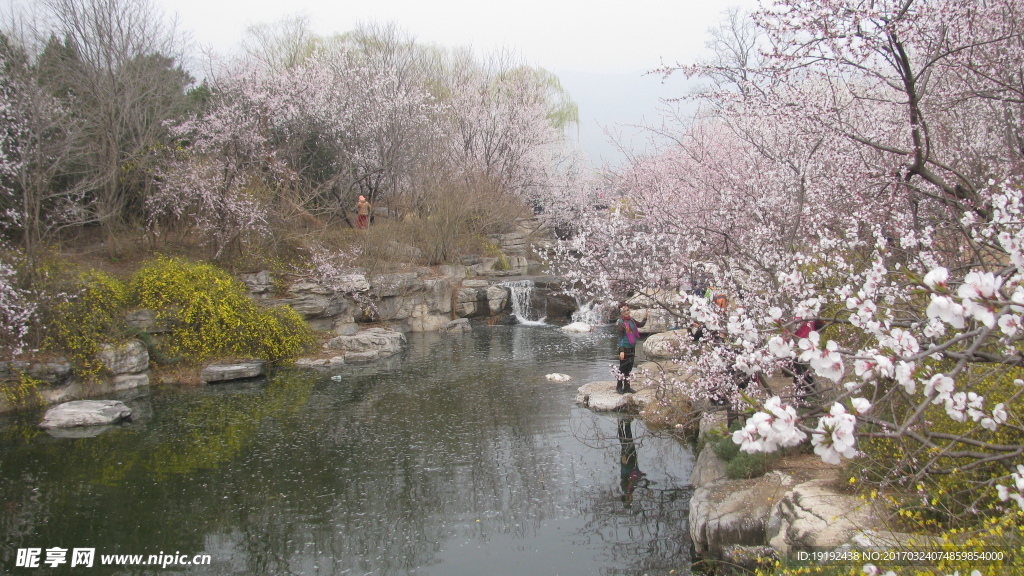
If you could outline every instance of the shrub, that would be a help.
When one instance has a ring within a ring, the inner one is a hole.
[[[724,436],[718,433],[710,433],[707,444],[717,456],[725,462],[725,471],[730,479],[752,478],[762,475],[768,470],[768,455],[764,453],[750,454],[740,451],[739,447],[729,435]]]
[[[272,361],[295,357],[313,343],[314,338],[311,330],[297,313],[287,307],[271,309],[263,308],[247,296],[244,285],[224,271],[209,264],[190,262],[182,259],[160,258],[143,267],[136,275],[131,285],[135,305],[157,310],[158,320],[170,326],[170,333],[163,345],[168,356],[180,356],[193,363],[216,357],[257,357]]]
[[[125,336],[126,326],[124,319],[130,297],[126,286],[118,280],[102,272],[90,271],[80,276],[80,286],[71,297],[56,306],[50,319],[47,347],[67,354],[72,362],[84,373],[96,374],[102,366],[96,358],[102,344],[117,342]]]

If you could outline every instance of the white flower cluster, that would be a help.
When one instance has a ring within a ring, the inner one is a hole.
[[[825,463],[840,464],[841,457],[853,458],[857,455],[855,430],[856,426],[856,417],[852,414],[848,413],[843,405],[837,402],[833,404],[829,415],[821,418],[816,429],[812,434],[811,440],[815,453],[819,455]],[[853,399],[854,409],[859,413],[865,413],[870,409],[871,405],[869,401],[863,398]]]
[[[758,412],[749,418],[743,428],[733,433],[732,439],[736,444],[740,445],[740,449],[748,453],[767,452],[772,452],[781,447],[797,446],[808,436],[797,427],[798,420],[797,414],[793,406],[786,404],[777,396],[773,396],[766,401],[764,405],[766,412]]]
[[[999,498],[1003,501],[1013,500],[1022,509],[1024,509],[1024,465],[1017,464],[1017,471],[1010,476],[1013,481],[1013,485],[1009,487],[1001,485],[996,486]]]

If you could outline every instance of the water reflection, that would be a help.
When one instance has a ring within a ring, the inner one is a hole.
[[[619,420],[618,425],[618,439],[621,447],[620,466],[620,482],[622,493],[622,500],[626,507],[630,507],[633,501],[633,493],[638,486],[647,487],[649,483],[646,479],[646,473],[640,471],[637,461],[637,447],[633,437],[632,428],[632,419],[627,417]]]
[[[641,423],[591,413],[574,405],[575,387],[591,379],[606,379],[612,340],[607,334],[571,336],[546,328],[496,327],[469,336],[414,335],[404,356],[386,363],[346,367],[333,373],[281,370],[267,381],[181,391],[161,390],[132,400],[145,416],[131,425],[90,438],[52,438],[33,430],[39,415],[8,416],[0,425],[0,571],[12,569],[18,547],[97,547],[97,554],[210,553],[213,566],[158,569],[93,569],[90,574],[155,574],[174,570],[191,574],[611,574],[665,573],[687,567],[686,486],[692,454],[676,442],[651,435]],[[624,458],[647,473],[629,487],[629,507],[621,480]],[[553,370],[574,376],[573,385],[552,384],[542,377]]]

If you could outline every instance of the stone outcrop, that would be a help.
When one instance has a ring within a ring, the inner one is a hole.
[[[788,456],[773,463],[774,470],[758,478],[746,479],[728,479],[725,464],[708,446],[699,455],[691,476],[695,491],[690,504],[689,525],[696,552],[705,559],[738,562],[741,558],[747,567],[755,567],[759,558],[789,555],[794,551],[832,549],[852,545],[859,546],[858,541],[885,524],[873,504],[843,491],[837,478],[837,468],[823,463],[814,455]]]
[[[464,318],[461,318],[451,321],[439,330],[445,333],[467,333],[472,331],[472,326],[468,319]]]
[[[45,382],[52,385],[64,384],[72,375],[72,364],[62,358],[51,362],[34,362],[20,361],[0,362],[0,382],[18,379],[20,374],[25,374],[33,379]]]
[[[656,390],[652,387],[637,387],[639,384],[633,383],[637,393],[623,394],[616,393],[616,381],[596,381],[584,385],[578,388],[576,402],[596,412],[629,411],[639,410],[649,403],[656,401]]]
[[[850,541],[854,536],[876,524],[871,503],[852,495],[837,492],[835,477],[815,479],[795,485],[775,504],[768,528],[768,543],[783,556],[793,550],[805,550],[835,548]]]
[[[266,362],[261,360],[246,361],[227,363],[217,363],[208,365],[201,370],[200,379],[203,383],[211,383],[254,378],[258,377],[264,374],[266,370]]]
[[[388,357],[401,352],[407,342],[405,335],[400,332],[384,328],[370,328],[349,336],[338,336],[332,339],[325,345],[326,349],[344,352],[345,363],[356,363],[372,361],[378,358]]]
[[[131,417],[131,410],[122,402],[114,400],[82,400],[67,402],[48,410],[39,426],[43,429],[106,425],[118,423]]]
[[[106,369],[115,375],[124,374],[139,374],[149,369],[149,355],[146,347],[140,340],[130,340],[120,345],[102,345],[98,357]]]
[[[675,330],[651,335],[643,342],[642,349],[646,356],[652,358],[670,358],[677,357],[681,346],[687,342],[691,337],[686,330]]]

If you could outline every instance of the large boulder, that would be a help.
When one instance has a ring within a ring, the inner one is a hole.
[[[793,550],[833,549],[847,543],[862,531],[879,524],[874,513],[873,502],[861,499],[857,495],[840,493],[836,478],[819,478],[795,485],[775,504],[769,524],[769,542],[783,557]]]
[[[682,345],[686,343],[691,337],[686,330],[673,330],[667,332],[651,335],[644,342],[642,346],[644,352],[647,357],[654,358],[669,358],[678,356]]]
[[[721,558],[725,549],[731,545],[752,546],[765,546],[768,541],[768,523],[774,504],[786,491],[792,483],[792,477],[778,472],[771,472],[763,476],[751,479],[733,480],[721,480],[698,487],[691,498],[689,516],[689,527],[695,550],[701,556],[707,558]]]
[[[203,383],[209,383],[254,378],[265,374],[266,362],[262,360],[252,360],[239,362],[211,364],[203,368],[200,374],[200,378]]]
[[[694,487],[699,487],[723,480],[727,479],[726,464],[722,459],[718,457],[710,447],[706,446],[698,456],[691,473],[690,482]]]
[[[130,340],[120,345],[102,345],[97,357],[108,370],[114,375],[127,374],[139,374],[149,369],[149,355],[145,344],[138,340]]]
[[[349,336],[339,336],[332,339],[327,343],[326,347],[331,350],[338,350],[348,352],[377,352],[379,356],[391,356],[401,351],[408,340],[401,332],[384,328],[370,328]],[[346,362],[351,360],[346,354]]]
[[[123,402],[112,400],[82,400],[64,403],[48,410],[39,426],[44,429],[61,428],[80,426],[93,426],[114,424],[131,418],[131,411]]]

